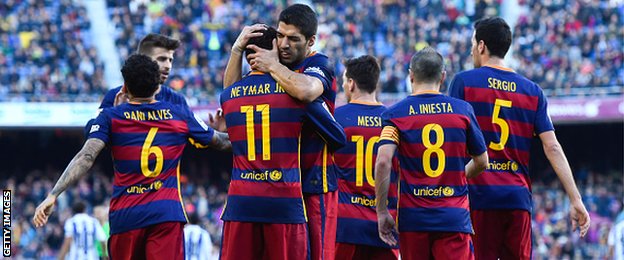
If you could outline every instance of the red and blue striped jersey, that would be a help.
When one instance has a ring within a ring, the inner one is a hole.
[[[302,168],[304,173],[303,178],[303,192],[319,194],[337,190],[336,168],[331,151],[327,147],[325,142],[314,132],[312,127],[304,126],[304,130],[302,136]],[[314,52],[299,64],[291,68],[297,72],[317,78],[322,82],[324,89],[321,97],[327,104],[332,114],[334,112],[337,87],[333,70],[330,65],[328,57],[323,54]]]
[[[531,182],[529,176],[529,156],[531,144],[534,135],[554,130],[553,125],[547,112],[547,101],[541,89],[537,84],[506,68],[485,66],[480,68],[459,73],[455,76],[449,89],[450,95],[464,100],[470,103],[473,107],[484,136],[488,150],[489,160],[487,169],[479,176],[469,181],[471,205],[472,209],[513,209],[532,210],[531,189]]]
[[[340,133],[344,144],[344,134],[329,112],[319,103],[313,102],[309,106],[290,97],[276,82],[270,75],[254,72],[224,90],[220,99],[233,149],[233,166],[227,201],[222,218],[225,221],[273,223],[306,223],[306,217],[301,185],[300,147],[303,122],[308,116],[316,114],[325,118],[310,121],[317,122],[313,130]],[[307,113],[306,109],[314,109],[315,106],[325,113]],[[325,130],[331,127],[335,130]]]
[[[149,104],[139,104],[129,103],[105,109],[99,114],[90,130],[89,137],[99,139],[111,146],[114,170],[113,189],[109,214],[111,235],[160,223],[173,221],[187,222],[179,186],[179,170],[180,160],[187,140],[199,147],[211,144],[214,131],[186,108],[166,102],[156,102]]]
[[[484,140],[471,106],[467,103],[435,92],[410,96],[389,108],[382,115],[384,129],[380,138],[380,145],[392,143],[398,145],[398,156],[400,167],[400,174],[398,208],[398,231],[453,232],[472,233],[469,208],[467,179],[465,175],[465,158],[468,154],[479,155],[486,151]]]
[[[381,114],[386,111],[386,107],[380,104],[352,101],[350,103],[337,108],[335,114],[336,119],[344,128],[347,138],[347,145],[334,153],[335,162],[339,169],[338,176],[338,188],[339,196],[337,233],[336,242],[391,248],[379,238],[377,222],[374,171],[374,167],[377,154],[379,138],[382,130]],[[392,171],[391,181],[388,196],[388,208],[392,216],[396,216],[397,192],[396,173]]]

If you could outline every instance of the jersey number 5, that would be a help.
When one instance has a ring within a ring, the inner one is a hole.
[[[351,137],[351,141],[356,143],[356,186],[359,187],[363,186],[364,173],[366,176],[366,181],[370,186],[374,187],[375,185],[373,174],[373,158],[374,148],[375,144],[379,141],[379,136],[373,136],[366,142],[364,136],[359,135],[355,135]],[[365,144],[366,143],[366,151],[364,148]]]
[[[157,177],[161,173],[163,165],[164,159],[163,153],[160,147],[156,146],[152,146],[153,141],[158,130],[158,127],[152,127],[149,131],[141,150],[141,157],[140,164],[142,173],[145,177],[152,178]],[[149,170],[149,158],[153,153],[155,156],[156,162],[154,170]]]
[[[262,140],[262,160],[271,160],[271,156],[270,137],[270,108],[269,104],[260,104],[255,106],[255,112],[261,112]],[[255,134],[254,111],[254,106],[252,105],[240,106],[240,111],[245,114],[246,118],[246,133],[247,137],[248,159],[250,161],[256,161]]]
[[[506,143],[507,143],[509,135],[509,126],[505,120],[499,117],[500,113],[501,107],[512,108],[512,102],[508,100],[496,99],[495,102],[492,118],[492,123],[499,125],[501,132],[500,139],[499,143],[490,142],[488,147],[496,151],[500,151],[504,149]]]

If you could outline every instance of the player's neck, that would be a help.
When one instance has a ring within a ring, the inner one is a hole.
[[[365,93],[357,92],[357,91],[352,94],[350,102],[370,103],[379,103],[376,98],[374,94],[375,93]]]
[[[140,104],[144,104],[155,103],[156,101],[153,96],[145,98],[135,97],[130,97],[129,99],[129,103]]]
[[[501,67],[506,67],[504,61],[504,59],[498,57],[492,56],[491,56],[486,58],[484,56],[484,61],[482,66],[486,66]]]
[[[440,87],[438,83],[416,83],[412,85],[412,95],[417,95],[427,93],[439,93],[439,91]]]

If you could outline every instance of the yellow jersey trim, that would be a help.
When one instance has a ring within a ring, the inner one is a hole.
[[[323,149],[323,153],[322,172],[323,192],[326,193],[328,192],[327,173],[327,153],[328,153],[327,149],[327,145],[325,144]]]
[[[393,142],[397,144],[399,144],[399,132],[397,128],[393,126],[385,126],[383,129],[379,140],[388,140]]]
[[[298,147],[297,151],[298,157],[298,168],[300,180],[300,185],[302,185],[302,179],[301,160],[301,134],[300,132],[298,139]],[[301,192],[301,196],[304,214],[305,221],[308,222],[307,212],[306,207],[305,199],[302,190]]]
[[[181,205],[183,210],[184,216],[187,222],[189,222],[182,196],[181,192],[180,173],[180,162],[179,160],[176,171],[177,179],[177,185],[178,193]]]

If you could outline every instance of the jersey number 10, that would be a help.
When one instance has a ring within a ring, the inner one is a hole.
[[[356,186],[359,187],[363,186],[364,173],[366,176],[366,181],[370,186],[374,187],[375,185],[373,174],[373,158],[374,148],[375,144],[379,141],[379,136],[373,136],[366,143],[364,136],[358,135],[354,135],[351,137],[351,141],[356,143],[356,163],[355,167],[356,173]],[[366,144],[366,150],[364,150],[365,142]]]

